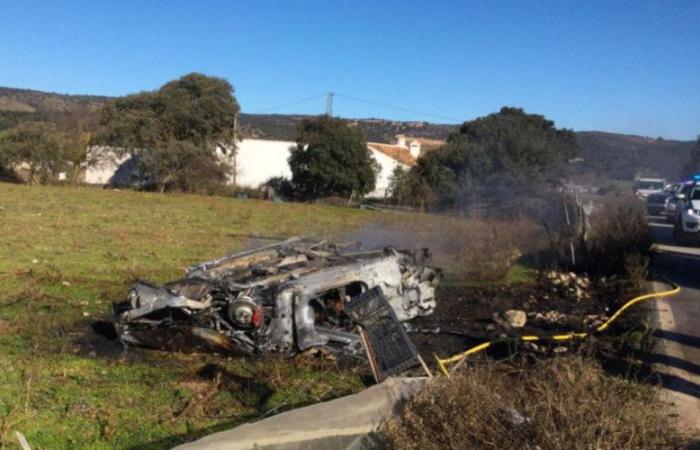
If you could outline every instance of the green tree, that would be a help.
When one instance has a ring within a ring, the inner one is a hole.
[[[58,129],[64,133],[65,137],[65,147],[64,152],[65,158],[68,164],[68,175],[71,182],[76,183],[79,181],[83,164],[87,162],[87,149],[91,141],[95,131],[99,117],[97,111],[93,110],[89,105],[83,103],[79,103],[74,105],[70,105],[67,110],[49,116],[51,121],[57,124]]]
[[[446,145],[420,159],[413,172],[430,184],[440,207],[472,205],[477,202],[496,202],[506,199],[511,199],[520,194],[530,194],[541,187],[559,182],[565,175],[569,160],[577,155],[578,147],[574,133],[569,130],[555,128],[554,123],[539,115],[525,113],[522,109],[504,107],[497,113],[464,123],[459,132],[450,135]]]
[[[172,189],[194,190],[198,186],[226,182],[232,166],[222,163],[217,154],[217,147],[222,146],[235,152],[234,133],[235,118],[240,108],[233,94],[233,88],[227,80],[193,73],[167,83],[155,91],[136,94],[117,99],[106,104],[101,115],[100,128],[93,142],[111,146],[120,152],[135,155],[139,162],[139,175],[142,179],[151,181],[159,190]],[[184,179],[195,175],[198,179]],[[205,168],[212,169],[210,174]]]
[[[410,193],[408,187],[408,177],[409,171],[404,169],[400,166],[396,166],[393,171],[389,179],[388,196],[395,204],[402,205],[406,204]]]
[[[65,135],[57,130],[54,124],[43,122],[25,122],[0,133],[0,163],[7,171],[13,168],[26,169],[26,183],[31,184],[38,184],[54,177],[60,169],[65,168]]]
[[[433,197],[432,189],[425,178],[421,176],[417,171],[410,170],[406,170],[399,166],[396,166],[390,177],[388,191],[391,201],[397,205],[418,207],[422,210],[430,203]]]
[[[304,120],[299,126],[296,147],[292,149],[289,161],[294,189],[299,198],[305,200],[335,195],[345,197],[362,196],[373,190],[376,182],[377,163],[371,155],[363,135],[359,130],[349,127],[345,121],[327,116]]]
[[[187,192],[214,193],[228,180],[230,171],[227,163],[203,153],[202,148],[192,142],[175,140],[167,145],[152,148],[148,151],[141,153],[139,157],[139,175],[142,182],[153,182],[161,193],[166,190],[179,190]],[[145,172],[143,168],[148,168]]]

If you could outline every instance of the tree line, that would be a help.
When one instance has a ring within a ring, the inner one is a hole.
[[[130,155],[136,163],[134,175],[140,187],[162,191],[215,192],[231,182],[235,173],[235,127],[240,108],[231,85],[227,80],[194,73],[166,83],[158,89],[109,100],[97,115],[78,110],[52,121],[26,121],[0,133],[0,176],[8,177],[19,167],[27,183],[45,183],[55,181],[59,172],[68,173],[68,181],[78,181],[81,169],[87,161],[87,146],[106,146],[118,156]],[[444,146],[420,156],[413,167],[394,170],[386,202],[428,209],[468,209],[476,204],[506,204],[523,195],[534,195],[557,186],[565,177],[579,150],[575,135],[571,130],[557,128],[553,122],[541,115],[529,114],[518,108],[505,107],[496,113],[463,123],[459,130],[449,136]],[[305,119],[298,127],[295,146],[290,153],[291,180],[273,179],[267,184],[289,199],[306,201],[329,196],[360,199],[375,188],[378,169],[362,132],[342,119],[321,116]],[[700,137],[693,150],[694,164],[700,165]]]

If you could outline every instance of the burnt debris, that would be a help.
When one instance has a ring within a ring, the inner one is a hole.
[[[352,246],[294,238],[279,243],[201,263],[187,269],[186,277],[160,287],[140,280],[131,288],[126,301],[114,304],[115,328],[123,344],[174,350],[194,349],[251,355],[273,352],[298,353],[317,346],[344,353],[360,354],[363,349],[356,322],[344,311],[348,303],[365,297],[370,290],[375,290],[385,298],[397,320],[402,322],[431,314],[435,307],[435,288],[440,278],[440,271],[425,264],[429,256],[428,250],[412,251],[388,247],[376,250],[363,250]]]

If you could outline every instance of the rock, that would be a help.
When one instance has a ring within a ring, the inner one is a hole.
[[[503,313],[503,317],[510,327],[517,328],[523,328],[527,321],[527,316],[525,311],[519,310],[508,310]]]
[[[490,324],[486,325],[485,329],[488,331],[493,331],[495,330],[495,326],[493,324]]]
[[[515,409],[511,408],[506,409],[509,416],[510,421],[513,425],[518,426],[531,423],[532,419],[524,415]]]
[[[524,347],[535,352],[538,352],[539,350],[539,346],[532,342],[525,342],[524,345]]]
[[[566,315],[561,313],[557,311],[552,310],[547,312],[542,315],[542,319],[548,322],[555,323],[560,323],[566,320]]]
[[[559,346],[554,348],[553,351],[556,354],[562,354],[567,352],[568,350],[568,348],[563,346]]]

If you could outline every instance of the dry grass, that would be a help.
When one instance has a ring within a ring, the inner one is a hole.
[[[370,244],[383,245],[390,243],[397,246],[418,247],[428,247],[432,251],[434,264],[445,269],[446,273],[450,278],[464,282],[494,283],[506,281],[522,255],[532,251],[541,243],[544,236],[541,228],[532,221],[525,219],[502,220],[468,219],[450,216],[431,216],[420,214],[410,215],[410,220],[398,222],[390,215],[384,216],[382,221],[376,221],[349,236]]]
[[[505,366],[483,366],[471,368],[449,380],[441,379],[420,394],[411,402],[402,416],[387,425],[385,433],[393,448],[427,450],[436,449],[538,449],[542,450],[601,449],[657,449],[680,448],[682,441],[673,431],[668,417],[663,416],[653,388],[607,375],[593,362],[577,357],[568,357],[540,363],[527,370],[515,369]]]
[[[620,274],[626,274],[630,276],[639,276],[639,271],[644,272],[646,265],[643,258],[650,252],[652,240],[646,217],[645,205],[632,194],[608,196],[599,211],[595,213],[592,219],[592,226],[587,241],[588,264],[590,272],[603,275]],[[632,265],[636,266],[635,270],[631,270]]]

